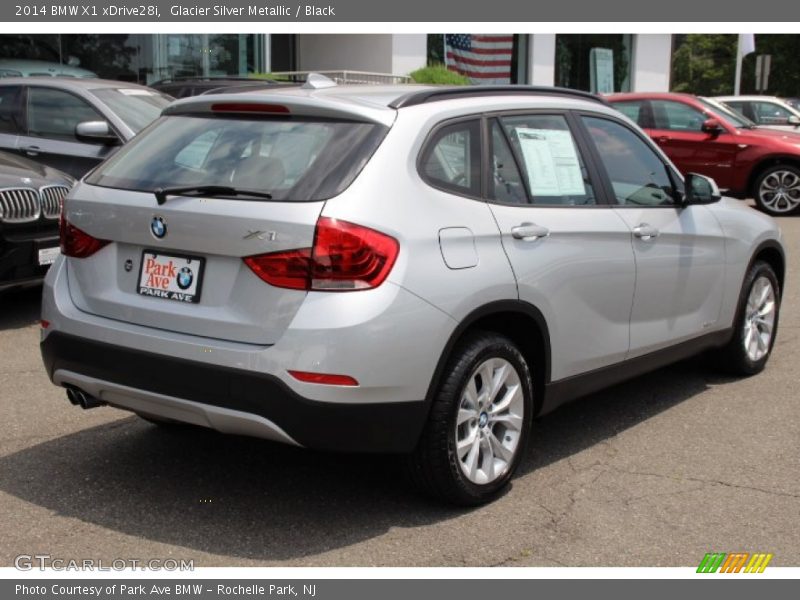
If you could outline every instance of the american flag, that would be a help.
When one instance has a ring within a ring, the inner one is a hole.
[[[445,34],[445,63],[450,70],[456,71],[468,77],[472,83],[495,84],[510,83],[511,77],[513,42],[513,35]]]

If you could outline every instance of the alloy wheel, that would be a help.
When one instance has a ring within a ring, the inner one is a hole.
[[[502,358],[490,358],[479,365],[473,372],[462,390],[456,422],[455,433],[457,459],[463,475],[472,483],[482,485],[493,482],[506,473],[514,460],[521,439],[524,420],[524,396],[519,374],[510,362]]]

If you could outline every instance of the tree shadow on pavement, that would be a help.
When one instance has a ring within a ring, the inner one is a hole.
[[[304,558],[380,536],[393,527],[418,527],[453,518],[466,511],[443,506],[416,494],[401,476],[397,459],[385,456],[321,453],[279,445],[252,438],[225,436],[200,428],[162,428],[132,417],[60,437],[0,458],[0,490],[47,509],[124,534],[219,555],[266,561]],[[706,372],[687,362],[588,397],[536,421],[536,434],[519,476],[580,451],[628,429],[706,389]]]

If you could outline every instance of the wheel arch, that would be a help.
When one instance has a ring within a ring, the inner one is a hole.
[[[785,273],[785,254],[783,248],[777,240],[766,240],[757,246],[753,254],[745,274],[745,278],[756,261],[761,260],[770,265],[777,276],[780,288],[778,294],[782,297],[784,287]]]
[[[534,415],[541,410],[545,387],[550,380],[551,352],[549,331],[546,320],[540,310],[533,305],[519,300],[503,300],[489,303],[471,312],[459,324],[453,332],[447,342],[437,364],[426,394],[426,407],[430,407],[437,390],[445,374],[445,370],[460,340],[473,331],[490,331],[507,336],[516,344],[531,368],[534,388]]]
[[[745,193],[755,197],[756,191],[755,186],[758,179],[767,169],[785,164],[800,169],[800,157],[789,155],[773,155],[759,161],[752,169],[748,177]]]

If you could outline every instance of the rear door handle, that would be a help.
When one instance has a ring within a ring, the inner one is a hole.
[[[646,223],[642,223],[633,229],[634,236],[643,240],[644,241],[649,241],[653,240],[658,237],[660,233],[658,229]]]
[[[26,155],[31,156],[37,156],[41,150],[42,149],[38,146],[32,145],[31,146],[27,146],[22,148],[22,150]]]
[[[661,144],[666,143],[670,141],[670,138],[667,136],[657,136],[653,139],[659,144]]]
[[[511,229],[511,234],[513,238],[528,242],[547,237],[550,233],[547,228],[531,223],[523,223],[517,226],[516,226]]]

